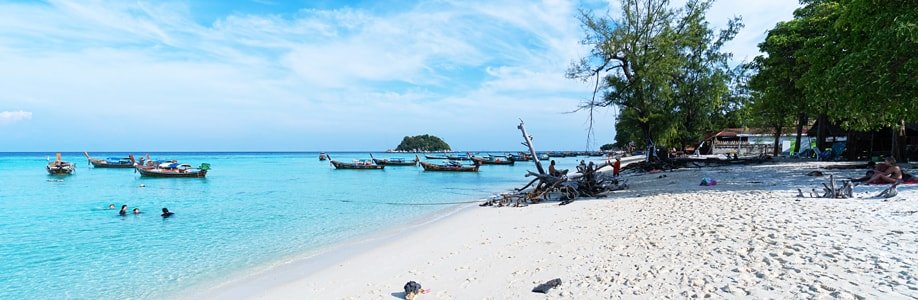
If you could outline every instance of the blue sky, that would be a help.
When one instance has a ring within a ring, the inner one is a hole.
[[[587,52],[578,42],[582,35],[576,16],[579,6],[607,10],[617,15],[617,8],[602,1],[577,2],[573,1],[212,1],[94,1],[0,2],[0,151],[135,151],[382,150],[395,147],[403,136],[430,133],[442,137],[456,149],[518,149],[520,138],[515,126],[522,117],[540,149],[587,149],[587,113],[566,113],[591,94],[590,86],[562,77],[571,61]],[[740,61],[757,56],[756,45],[776,22],[791,18],[796,0],[723,1],[716,3],[708,17],[717,26],[736,14],[743,17],[747,28],[728,46]],[[594,147],[613,140],[613,110],[598,112]]]

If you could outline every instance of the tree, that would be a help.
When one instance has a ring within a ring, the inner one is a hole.
[[[600,147],[601,152],[602,151],[608,151],[612,150],[616,148],[614,144],[605,144]]]
[[[865,131],[891,127],[893,145],[891,155],[901,158],[902,154],[899,145],[905,122],[918,121],[918,19],[918,2],[906,0],[875,1],[863,0],[808,1],[806,8],[817,12],[806,17],[814,23],[819,22],[827,31],[824,38],[814,38],[807,41],[806,52],[801,52],[802,59],[812,65],[803,78],[806,92],[821,101],[833,104],[828,107],[828,114],[844,128]]]
[[[402,141],[395,150],[399,151],[446,151],[451,150],[450,146],[440,138],[432,135],[424,134],[426,135],[408,136],[404,137]]]
[[[683,10],[671,9],[669,0],[622,0],[622,14],[618,18],[594,16],[592,12],[582,11],[580,19],[587,36],[581,42],[592,47],[588,55],[573,63],[566,74],[568,78],[590,81],[595,76],[594,97],[582,105],[580,109],[590,109],[613,106],[620,109],[617,125],[617,143],[624,144],[618,135],[629,134],[629,129],[619,125],[632,124],[639,130],[644,145],[649,148],[648,158],[653,158],[656,141],[672,142],[679,139],[679,120],[675,116],[682,111],[684,119],[705,115],[702,111],[711,111],[703,102],[723,95],[716,95],[723,90],[716,85],[711,85],[711,81],[723,79],[718,73],[711,71],[712,61],[722,57],[717,43],[731,39],[740,26],[739,20],[732,20],[727,31],[715,38],[703,17],[711,2],[691,0]],[[689,125],[682,131],[696,131],[704,126]],[[598,92],[602,92],[602,99],[595,99]]]

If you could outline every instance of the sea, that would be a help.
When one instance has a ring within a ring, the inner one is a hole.
[[[519,162],[514,166],[482,166],[478,173],[425,172],[420,166],[389,166],[382,170],[337,170],[315,152],[277,153],[132,153],[138,156],[148,154],[154,159],[173,159],[196,166],[207,162],[212,166],[206,178],[144,178],[132,169],[92,168],[82,153],[62,153],[62,159],[78,165],[74,174],[67,176],[48,176],[45,167],[53,152],[29,153],[0,153],[0,299],[140,299],[165,298],[193,287],[216,285],[231,280],[250,270],[260,269],[388,228],[440,214],[463,203],[474,202],[527,183],[526,170],[536,170],[533,162]],[[370,158],[367,152],[331,152],[330,157],[341,162]],[[572,169],[582,158],[558,158],[559,167]],[[377,158],[401,157],[411,160],[415,154],[393,153],[372,153]],[[141,214],[117,215],[121,205],[140,209]],[[94,158],[125,157],[127,152],[105,153],[92,153]],[[164,206],[176,214],[164,219],[160,215]]]

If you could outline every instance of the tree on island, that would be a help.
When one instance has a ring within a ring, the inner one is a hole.
[[[440,138],[432,135],[424,134],[426,135],[408,136],[404,137],[402,141],[395,150],[397,151],[447,151],[451,150],[450,146]]]
[[[718,32],[710,27],[705,15],[712,1],[691,0],[681,9],[671,8],[669,0],[621,0],[622,15],[616,18],[611,16],[596,16],[590,11],[581,11],[581,21],[587,35],[582,43],[592,48],[591,52],[571,66],[566,74],[568,78],[595,81],[594,96],[582,105],[581,109],[612,107],[620,109],[616,126],[617,134],[637,139],[625,141],[617,136],[616,142],[622,144],[633,141],[655,150],[655,144],[676,144],[700,138],[703,133],[718,125],[707,121],[712,118],[720,119],[730,112],[729,85],[732,73],[727,64],[730,54],[721,51],[722,46],[734,37],[742,25],[738,18],[730,19],[726,28]],[[649,158],[655,151],[648,151]],[[595,99],[598,93],[602,99]]]
[[[602,151],[608,151],[612,150],[616,148],[614,144],[605,144],[600,147],[601,152]]]

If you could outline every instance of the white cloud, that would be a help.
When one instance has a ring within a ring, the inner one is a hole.
[[[0,3],[0,79],[0,89],[5,92],[4,107],[24,107],[43,117],[28,123],[33,134],[21,133],[22,140],[0,139],[0,147],[27,145],[33,150],[51,147],[44,142],[85,144],[76,137],[120,133],[125,137],[118,148],[172,148],[182,146],[232,151],[247,139],[264,144],[264,149],[324,150],[391,147],[389,139],[430,130],[453,135],[460,146],[472,148],[516,148],[514,122],[519,116],[548,133],[539,139],[547,148],[581,147],[585,136],[585,114],[564,114],[591,94],[592,86],[562,77],[567,65],[586,51],[577,41],[583,36],[576,18],[578,3],[565,1],[433,1],[418,2],[382,13],[358,8],[306,9],[286,14],[229,14],[205,25],[195,20],[187,4],[180,2],[100,2]],[[764,4],[745,5],[717,2],[711,13],[711,22],[724,21],[733,14],[743,14],[749,31],[760,35],[777,20],[757,21]],[[735,49],[754,48],[756,35],[739,35]],[[340,138],[370,132],[381,141]],[[475,138],[484,131],[506,136],[493,139]],[[57,137],[26,140],[45,132]],[[611,129],[611,116],[606,115],[601,126]],[[602,139],[612,140],[606,129]]]
[[[32,117],[32,112],[28,112],[19,110],[21,111],[4,111],[0,112],[0,123],[9,123],[26,120],[30,120]]]

